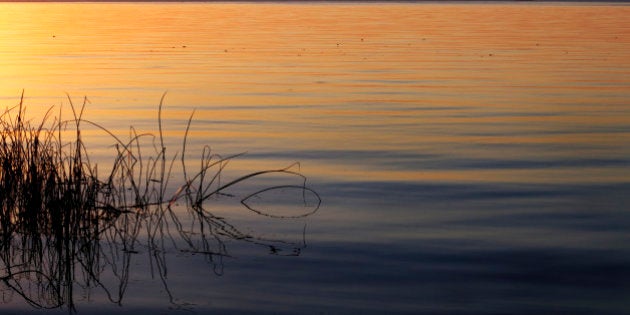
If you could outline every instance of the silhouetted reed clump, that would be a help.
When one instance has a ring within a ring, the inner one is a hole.
[[[266,187],[242,199],[242,205],[258,214],[280,219],[305,217],[318,210],[321,200],[317,193],[306,186],[306,178],[291,167],[253,172],[226,182],[221,182],[221,173],[229,161],[237,156],[224,157],[211,153],[209,147],[205,147],[193,172],[186,165],[185,158],[187,141],[192,115],[189,120],[180,153],[167,157],[162,128],[162,110],[163,96],[158,109],[158,134],[138,134],[132,126],[130,138],[125,142],[100,125],[82,118],[87,99],[77,108],[68,97],[73,117],[62,121],[60,108],[58,117],[52,118],[53,108],[49,109],[40,123],[33,125],[26,117],[22,98],[19,104],[4,111],[0,117],[0,281],[31,305],[46,308],[66,307],[74,312],[73,289],[76,284],[83,288],[101,288],[112,302],[121,304],[129,276],[130,256],[142,250],[150,252],[152,271],[161,278],[169,297],[173,300],[166,283],[166,243],[172,244],[177,252],[203,254],[219,275],[222,271],[222,258],[229,256],[224,240],[239,240],[266,247],[274,254],[297,255],[303,245],[278,239],[269,239],[242,232],[235,226],[205,209],[204,202],[213,197],[224,195],[226,189],[244,181],[268,174],[282,174],[298,178],[302,184]],[[88,124],[110,135],[115,143],[111,172],[98,175],[97,166],[91,164],[81,134],[82,124]],[[295,191],[304,196],[303,212],[294,215],[280,216],[267,213],[252,206],[247,200],[275,189]],[[183,176],[171,195],[166,195],[169,178],[175,164],[180,164]],[[105,285],[102,277],[106,272],[108,279],[118,279],[115,288]],[[185,204],[177,212],[172,207],[176,202]],[[143,139],[149,139],[149,150],[144,145]]]
[[[97,177],[96,168],[91,166],[84,155],[84,149],[79,128],[81,111],[77,114],[72,106],[75,116],[76,138],[68,142],[63,142],[61,134],[66,131],[69,122],[62,122],[56,119],[47,129],[45,125],[52,110],[49,110],[40,125],[34,126],[24,117],[25,111],[22,101],[18,106],[6,109],[0,118],[0,217],[3,236],[7,237],[13,233],[28,234],[52,234],[62,237],[79,238],[99,230],[99,219],[104,215],[103,210],[96,206],[101,185]]]

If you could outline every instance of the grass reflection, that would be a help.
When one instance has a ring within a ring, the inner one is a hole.
[[[238,156],[222,157],[205,148],[194,171],[185,162],[186,136],[182,143],[181,153],[168,157],[162,130],[162,97],[158,115],[159,134],[140,134],[133,129],[128,141],[124,141],[96,123],[81,118],[87,102],[76,108],[69,98],[73,116],[71,120],[51,119],[52,107],[39,125],[33,125],[24,117],[25,111],[22,100],[16,107],[6,109],[0,117],[0,278],[6,287],[2,296],[7,304],[17,295],[36,308],[65,308],[75,313],[74,290],[102,290],[112,303],[122,304],[129,279],[132,256],[140,251],[147,252],[152,276],[160,278],[171,302],[176,304],[166,279],[166,255],[170,251],[203,255],[217,274],[223,273],[223,257],[230,256],[226,244],[227,239],[247,242],[267,248],[271,254],[299,255],[304,243],[256,236],[252,231],[244,232],[224,218],[213,215],[204,205],[212,198],[228,195],[225,189],[254,178],[270,174],[281,174],[297,178],[303,184],[265,187],[241,200],[244,207],[260,215],[278,219],[305,217],[318,210],[321,200],[317,193],[306,186],[306,178],[292,167],[254,172],[227,182],[221,180],[221,174],[228,162]],[[99,177],[97,166],[91,163],[81,136],[82,124],[90,124],[110,134],[116,143],[113,166],[110,173]],[[293,215],[277,215],[256,207],[252,199],[275,190],[301,195],[302,203],[295,206],[303,212]],[[167,189],[174,167],[182,167],[183,183],[173,190]],[[73,135],[69,141],[65,138],[69,133]]]

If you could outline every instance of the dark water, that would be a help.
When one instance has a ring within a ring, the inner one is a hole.
[[[77,262],[73,298],[78,313],[178,314],[190,313],[251,314],[630,314],[630,49],[629,6],[598,3],[498,4],[427,3],[407,4],[240,4],[214,3],[178,4],[1,4],[0,93],[5,106],[15,105],[22,87],[35,117],[49,105],[68,104],[63,92],[90,98],[85,118],[102,123],[118,135],[127,136],[129,124],[143,131],[155,132],[156,106],[163,91],[168,90],[163,114],[170,154],[180,148],[189,113],[196,108],[186,158],[194,164],[205,143],[223,155],[248,151],[225,169],[227,179],[257,170],[284,167],[299,160],[299,169],[322,200],[320,209],[308,217],[281,219],[258,215],[238,202],[255,188],[297,182],[295,177],[265,177],[229,188],[231,196],[208,200],[204,205],[214,221],[269,241],[249,242],[220,229],[204,234],[194,228],[182,234],[172,220],[152,242],[141,232],[133,251],[123,250],[122,239],[113,232],[99,241],[100,284],[81,281],[86,262]],[[251,200],[277,215],[304,213],[313,207],[313,195],[306,210],[296,206],[301,200],[289,189]],[[9,286],[2,287],[2,313],[67,312],[67,305],[47,311],[38,308]],[[113,139],[87,127],[84,138],[95,159],[107,169]],[[32,297],[43,297],[50,292],[34,274],[19,279]],[[187,227],[193,222],[183,202],[172,207]],[[175,169],[169,193],[181,186],[181,170]],[[199,244],[228,255],[208,255]],[[180,235],[192,235],[193,247]]]

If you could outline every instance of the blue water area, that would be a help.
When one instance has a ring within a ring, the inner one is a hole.
[[[545,185],[455,184],[363,183],[326,186],[322,193],[328,203],[355,202],[356,214],[387,213],[393,218],[384,217],[367,223],[354,223],[351,216],[336,228],[349,230],[335,233],[355,235],[352,242],[314,241],[305,258],[316,273],[308,277],[306,289],[300,291],[311,298],[318,296],[320,309],[334,314],[340,310],[347,313],[438,314],[623,314],[629,312],[630,251],[627,246],[630,217],[627,210],[629,184],[609,185]]]

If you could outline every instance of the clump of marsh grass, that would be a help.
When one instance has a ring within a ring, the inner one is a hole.
[[[98,236],[105,214],[102,210],[96,207],[100,184],[95,169],[88,163],[80,132],[81,117],[84,106],[78,112],[72,106],[76,131],[74,140],[64,142],[61,135],[70,123],[55,119],[46,127],[53,108],[48,111],[39,125],[33,125],[26,119],[22,96],[20,103],[16,106],[5,110],[0,116],[0,257],[6,274],[0,278],[8,286],[23,294],[26,301],[34,305],[39,305],[36,299],[19,288],[25,287],[19,279],[34,278],[46,284],[53,291],[46,291],[46,305],[61,305],[72,292],[62,285],[73,272],[72,264],[51,264],[41,253],[45,247],[54,258],[92,256],[93,247],[85,245]]]
[[[0,225],[4,236],[9,236],[16,231],[22,234],[35,233],[50,233],[65,237],[81,238],[82,234],[98,227],[93,225],[99,222],[98,218],[102,215],[96,206],[100,184],[95,169],[90,165],[85,154],[79,127],[85,102],[78,113],[72,105],[75,116],[72,121],[76,124],[76,138],[68,142],[62,140],[62,131],[66,129],[68,123],[55,119],[49,127],[45,127],[53,108],[49,109],[41,123],[35,126],[25,119],[25,109],[22,98],[19,105],[5,110],[0,116]]]
[[[0,280],[32,306],[47,308],[67,307],[69,311],[74,312],[73,287],[78,281],[81,288],[100,287],[112,302],[120,304],[129,278],[130,256],[142,249],[149,252],[151,270],[161,278],[169,297],[174,301],[166,282],[166,242],[173,244],[178,252],[204,255],[217,274],[222,274],[222,258],[230,256],[224,240],[238,240],[266,247],[274,254],[298,255],[302,245],[278,239],[269,239],[240,231],[236,226],[206,210],[204,203],[215,197],[226,195],[227,189],[250,179],[271,174],[289,175],[300,179],[303,184],[266,187],[240,200],[246,208],[258,214],[277,219],[306,217],[318,210],[321,200],[317,193],[306,186],[306,178],[291,167],[258,171],[226,181],[220,177],[228,162],[241,155],[223,157],[213,153],[208,146],[203,149],[196,168],[187,167],[185,158],[188,135],[193,115],[189,118],[180,152],[168,156],[163,134],[162,117],[163,95],[158,108],[158,135],[138,132],[131,126],[129,140],[124,140],[96,122],[83,119],[87,98],[77,107],[68,96],[72,118],[63,121],[60,108],[58,117],[53,118],[53,106],[48,110],[39,125],[27,120],[23,94],[18,105],[6,109],[0,116],[0,271]],[[305,210],[297,215],[277,216],[255,208],[249,201],[258,195],[276,189],[296,189],[304,196]],[[92,164],[80,131],[87,123],[110,135],[115,143],[111,171],[99,175],[97,166]],[[101,275],[108,269],[119,282],[115,293],[101,281]],[[183,177],[173,190],[167,189],[175,163],[180,165]],[[184,202],[186,211],[174,211],[173,204]],[[312,201],[307,205],[307,193]]]

